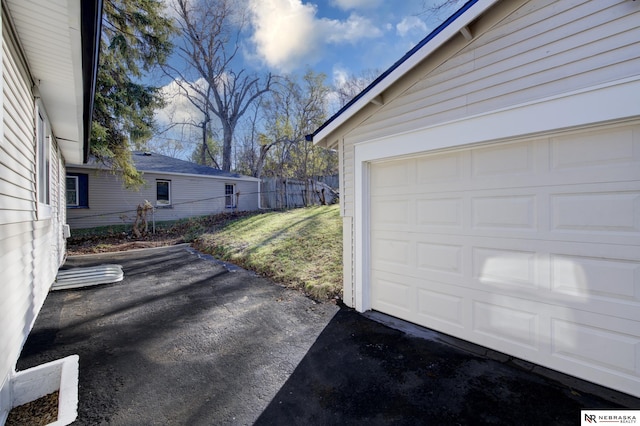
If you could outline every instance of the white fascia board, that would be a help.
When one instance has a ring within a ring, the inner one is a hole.
[[[407,59],[377,84],[373,87],[352,105],[313,137],[313,143],[317,144],[326,138],[333,132],[369,103],[374,101],[388,88],[417,65],[443,45],[447,41],[458,33],[470,24],[489,8],[500,0],[480,0],[449,25],[443,29],[431,40]]]
[[[455,147],[543,134],[548,132],[582,127],[597,123],[630,119],[640,116],[640,103],[637,95],[640,91],[640,75],[570,92],[451,121],[429,126],[419,129],[378,138],[356,144],[356,161],[372,161]]]

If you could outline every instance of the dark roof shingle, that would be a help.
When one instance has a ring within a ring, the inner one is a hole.
[[[155,153],[136,151],[132,151],[132,158],[137,169],[144,172],[156,172],[177,173],[203,175],[225,177],[240,178],[245,176],[235,173],[226,172],[219,169],[190,162]]]

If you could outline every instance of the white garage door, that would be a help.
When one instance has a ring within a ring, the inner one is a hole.
[[[371,308],[625,392],[640,396],[640,125],[627,125],[508,143],[503,143],[371,164],[370,182]]]

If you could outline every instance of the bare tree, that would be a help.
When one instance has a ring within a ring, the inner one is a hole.
[[[206,129],[212,115],[220,120],[223,136],[222,170],[229,171],[231,167],[231,159],[233,135],[240,118],[244,115],[249,106],[270,90],[272,76],[268,73],[263,79],[242,69],[238,71],[234,68],[239,47],[239,36],[245,21],[245,11],[241,9],[243,3],[232,0],[175,0],[174,5],[177,16],[177,23],[182,37],[177,46],[177,53],[186,69],[180,69],[169,64],[166,68],[168,72],[184,85],[185,92],[194,100],[193,104],[203,112],[203,141],[206,140]],[[192,83],[201,78],[206,82],[206,87]]]
[[[468,0],[423,0],[422,4],[422,8],[416,15],[425,17],[426,19],[436,23],[442,22],[450,16],[453,12],[464,4]]]
[[[293,76],[283,79],[271,93],[270,99],[265,101],[265,132],[259,135],[259,151],[255,177],[259,177],[262,173],[264,168],[268,165],[267,174],[283,177],[309,178],[321,170],[326,169],[320,164],[326,156],[318,154],[322,149],[305,140],[305,135],[311,132],[325,121],[327,114],[327,100],[330,90],[324,83],[325,75],[309,71],[299,80]]]
[[[263,118],[263,106],[262,102],[255,102],[249,111],[247,119],[243,120],[244,126],[240,140],[240,146],[235,153],[235,165],[234,169],[239,173],[256,177],[262,172],[258,170],[258,162],[259,156],[258,152],[259,138],[259,133],[261,122]]]
[[[211,94],[209,85],[201,78],[192,82],[186,82],[180,79],[176,79],[164,88],[164,98],[168,105],[163,111],[169,124],[164,128],[159,130],[156,136],[159,140],[161,134],[172,134],[176,128],[182,128],[182,138],[180,142],[172,137],[165,137],[165,143],[153,143],[155,149],[170,150],[170,147],[162,145],[170,145],[172,140],[181,147],[176,152],[188,149],[183,145],[185,128],[190,129],[188,146],[192,146],[194,140],[199,141],[195,143],[196,147],[189,149],[189,153],[196,152],[197,154],[194,159],[199,164],[208,165],[212,164],[219,169],[218,162],[210,146],[212,133],[211,124],[211,117],[207,100],[201,97],[201,93]],[[197,128],[198,136],[194,137],[194,132]]]
[[[381,74],[381,70],[371,69],[366,69],[357,74],[350,74],[334,83],[334,92],[337,97],[337,107],[341,108],[344,106],[368,86]]]

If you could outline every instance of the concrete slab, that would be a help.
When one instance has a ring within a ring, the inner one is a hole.
[[[65,268],[109,263],[122,264],[126,276],[122,282],[92,288],[58,291],[49,295],[18,363],[20,370],[71,354],[80,355],[78,424],[95,425],[169,424],[173,425],[274,424],[577,424],[583,408],[640,408],[639,400],[625,395],[608,394],[596,385],[583,394],[552,376],[524,370],[496,356],[464,350],[436,337],[437,333],[422,329],[417,333],[391,327],[347,309],[327,303],[320,304],[242,269],[233,269],[183,246],[68,258]]]

